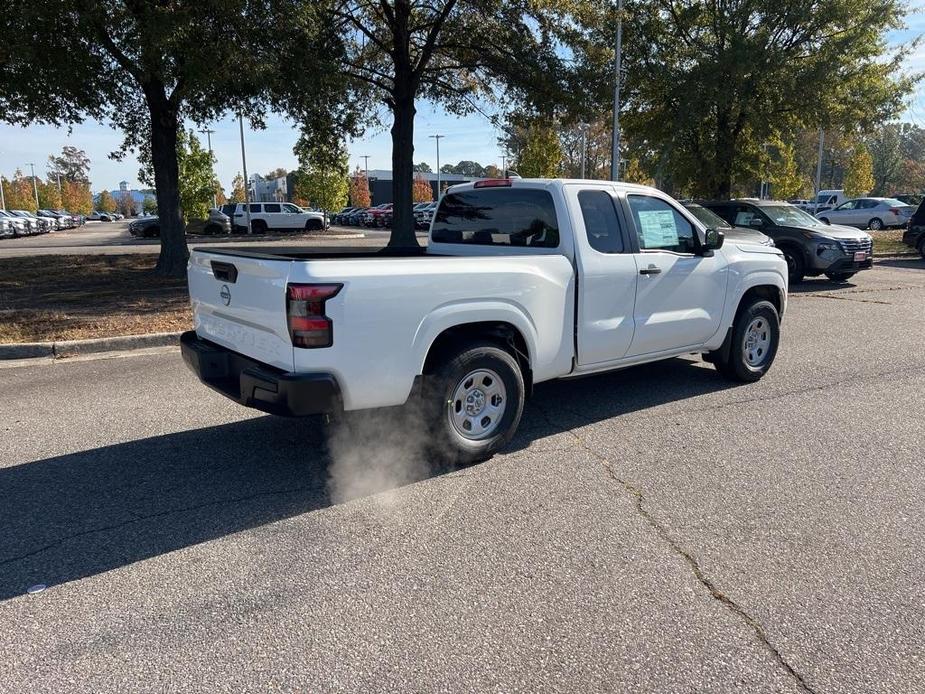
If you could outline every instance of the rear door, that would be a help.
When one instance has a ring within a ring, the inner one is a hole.
[[[578,362],[581,366],[600,365],[622,358],[627,353],[634,335],[633,311],[636,295],[637,269],[622,207],[611,186],[590,187],[583,185],[566,185],[566,199],[573,225],[578,262],[579,286],[577,313],[577,332]]]
[[[288,328],[286,312],[286,290],[291,261],[282,259],[256,258],[194,250],[190,258],[188,274],[189,288],[194,315],[194,328],[199,336],[264,363],[289,371],[293,370],[293,350]]]
[[[626,196],[627,216],[634,227],[636,244],[637,286],[634,314],[635,332],[627,357],[638,356],[702,345],[719,330],[725,302],[728,268],[724,255],[720,251],[708,257],[698,254],[697,227],[678,206],[664,198],[648,194],[632,193]]]

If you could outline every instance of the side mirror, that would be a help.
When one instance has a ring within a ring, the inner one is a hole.
[[[725,233],[715,228],[707,228],[705,232],[705,238],[703,248],[704,251],[709,252],[719,249],[724,245]]]

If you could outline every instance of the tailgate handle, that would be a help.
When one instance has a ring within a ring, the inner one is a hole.
[[[211,263],[212,270],[214,275],[217,280],[230,283],[235,283],[238,275],[237,268],[232,264],[213,260]]]

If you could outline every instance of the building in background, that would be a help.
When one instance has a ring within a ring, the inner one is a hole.
[[[141,215],[143,211],[143,205],[145,197],[155,195],[154,189],[129,189],[127,180],[119,183],[120,188],[108,191],[118,206],[119,202],[125,194],[131,197],[133,210],[131,214],[136,215]]]
[[[278,202],[291,201],[291,196],[290,192],[294,187],[290,183],[291,174],[276,178],[266,179],[258,174],[253,174],[250,178],[250,199],[255,202]]]

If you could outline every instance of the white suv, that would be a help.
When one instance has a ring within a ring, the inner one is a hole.
[[[324,213],[306,211],[292,203],[280,202],[263,202],[259,203],[249,203],[252,234],[262,234],[272,230],[290,231],[305,230],[311,231],[323,230],[327,225]],[[232,219],[233,228],[246,228],[247,224],[246,208],[249,204],[240,203],[232,205],[224,205],[221,210]]]

